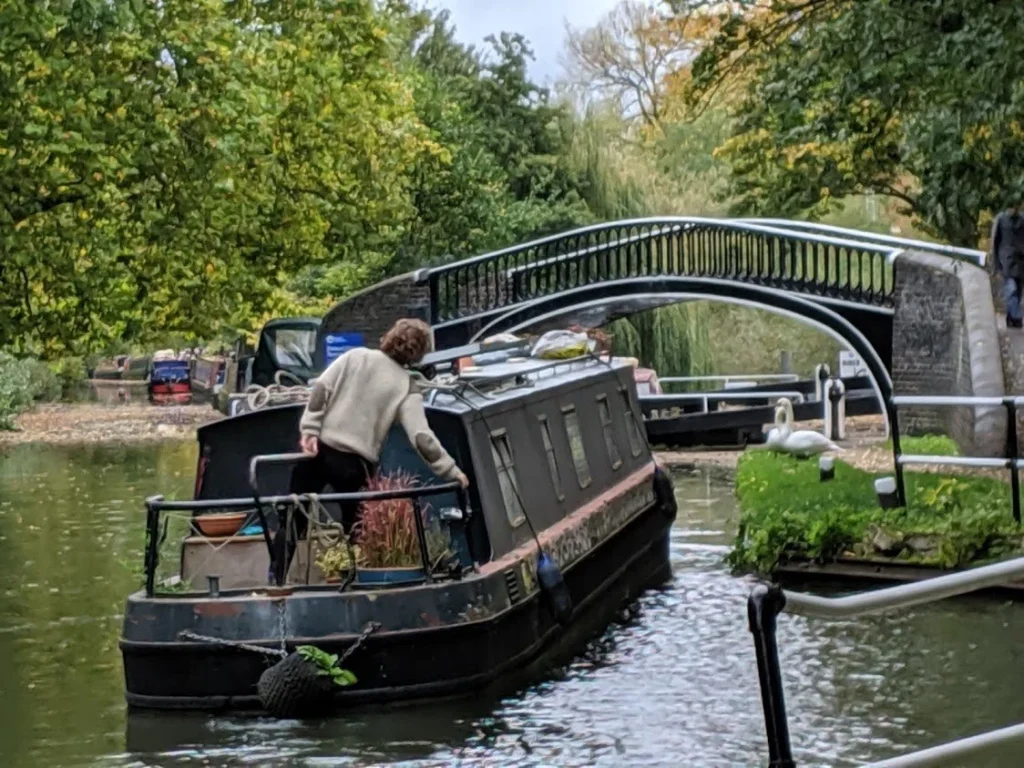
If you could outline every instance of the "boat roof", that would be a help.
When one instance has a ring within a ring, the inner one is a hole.
[[[528,358],[510,360],[460,372],[457,376],[440,376],[426,384],[425,400],[429,407],[455,413],[464,413],[481,409],[493,409],[496,405],[517,400],[530,393],[544,392],[615,371],[633,368],[633,362],[625,358],[600,358],[594,355],[585,356],[563,360],[551,360]]]
[[[520,348],[529,349],[529,342],[525,340],[515,340],[517,341],[481,342],[474,342],[466,345],[433,351],[425,355],[417,367],[438,366],[444,366],[452,364],[461,358],[474,356],[482,353],[515,349]]]
[[[286,318],[275,318],[268,321],[263,325],[263,330],[282,328],[303,328],[311,326],[320,326],[322,322],[320,318],[314,317],[290,317]]]

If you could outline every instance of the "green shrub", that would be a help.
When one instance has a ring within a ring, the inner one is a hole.
[[[32,398],[35,402],[52,402],[61,398],[62,392],[62,387],[60,379],[47,363],[33,359],[23,359],[21,363],[27,371]]]
[[[88,377],[86,362],[82,357],[62,357],[50,365],[60,384],[61,396],[66,399],[74,398],[85,385]]]
[[[14,429],[14,420],[16,416],[31,406],[34,399],[34,393],[31,374],[29,368],[23,362],[6,353],[0,352],[0,429],[7,430]]]
[[[907,508],[881,510],[874,492],[873,475],[837,460],[833,481],[820,482],[817,463],[756,450],[742,456],[737,469],[736,490],[741,512],[739,534],[729,560],[735,569],[767,573],[788,559],[810,559],[825,563],[845,554],[871,558],[886,557],[950,568],[995,558],[1023,549],[1024,536],[1011,515],[1009,485],[992,478],[919,473],[906,473]]]
[[[960,456],[961,452],[957,443],[950,436],[938,434],[931,434],[917,437],[901,437],[901,453],[906,454],[938,456]],[[891,437],[884,445],[888,450],[892,451],[892,442]]]

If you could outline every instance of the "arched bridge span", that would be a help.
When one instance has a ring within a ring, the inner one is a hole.
[[[886,371],[891,371],[893,298],[897,254],[905,250],[920,250],[979,263],[985,258],[979,252],[808,223],[773,220],[731,220],[676,217],[622,221],[582,228],[419,273],[429,285],[431,322],[438,347],[463,344],[502,317],[517,317],[520,322],[571,306],[566,302],[598,300],[598,286],[609,285],[606,296],[684,293],[692,297],[743,298],[744,302],[780,310],[831,328],[867,359],[849,335],[852,329],[867,343]],[[689,278],[688,289],[677,283],[671,292],[666,287],[671,278]]]
[[[497,333],[525,330],[533,325],[556,321],[565,315],[629,301],[653,300],[660,302],[711,299],[764,308],[775,313],[799,319],[840,341],[859,355],[873,378],[884,414],[893,391],[892,381],[887,363],[879,353],[874,342],[859,330],[856,325],[835,307],[777,289],[763,286],[742,284],[714,278],[665,277],[655,280],[644,278],[627,278],[571,289],[509,309],[503,314],[494,317],[475,334],[473,341]]]

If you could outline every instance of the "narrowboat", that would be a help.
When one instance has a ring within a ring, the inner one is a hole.
[[[192,398],[192,403],[205,404],[215,404],[220,393],[224,388],[226,380],[227,361],[224,355],[198,355],[191,361],[190,379]]]
[[[191,378],[191,367],[189,361],[158,353],[153,359],[150,365],[148,379],[148,394],[151,403],[159,405],[176,404],[187,404],[192,401]]]
[[[380,458],[379,476],[414,478],[405,485],[345,495],[289,496],[287,492],[303,405],[287,404],[233,416],[198,428],[199,456],[192,500],[148,499],[144,588],[128,597],[120,640],[128,704],[141,709],[267,709],[260,678],[306,645],[340,657],[356,682],[331,690],[330,708],[477,694],[539,672],[573,654],[643,592],[670,579],[669,532],[677,512],[671,480],[653,456],[644,435],[631,362],[589,355],[569,360],[511,359],[500,364],[423,379],[428,421],[470,480],[468,491],[434,478],[399,428],[390,432]],[[338,546],[339,501],[359,501],[363,522],[376,504],[399,501],[415,525],[415,567],[362,566],[360,559],[371,547],[370,528],[363,529],[343,578],[323,567],[323,554]],[[305,513],[308,533],[292,536],[295,556],[288,564],[271,535]]]

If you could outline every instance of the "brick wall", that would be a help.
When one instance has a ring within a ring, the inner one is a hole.
[[[412,316],[430,322],[430,298],[429,285],[425,280],[419,279],[420,273],[416,272],[398,276],[372,286],[348,297],[337,304],[324,316],[322,333],[343,332],[361,332],[368,347],[377,347],[380,337],[399,319]]]
[[[896,273],[893,336],[893,386],[897,395],[958,395],[1003,396],[1005,389],[991,287],[987,273],[976,266],[922,253],[908,252],[899,255]],[[905,408],[899,410],[900,434],[944,433],[954,438],[965,453],[976,455],[1000,455],[1005,439],[1005,415],[1002,408]]]

